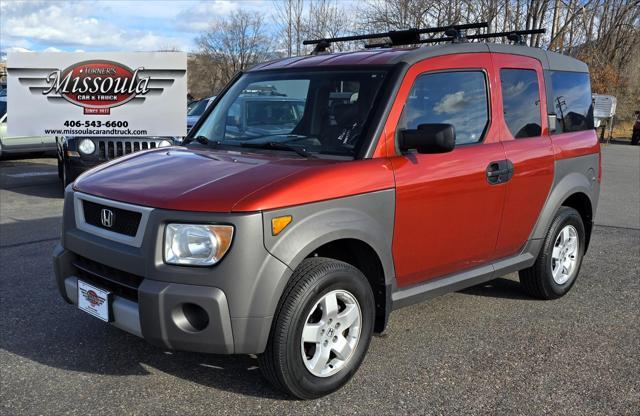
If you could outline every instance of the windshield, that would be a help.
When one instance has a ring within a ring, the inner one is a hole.
[[[367,121],[379,90],[386,76],[386,71],[352,71],[324,70],[323,72],[291,71],[275,73],[269,72],[246,73],[229,89],[192,137],[202,136],[215,145],[258,146],[262,144],[298,146],[311,153],[354,156],[365,140]]]
[[[209,99],[204,99],[199,101],[188,111],[187,115],[190,116],[201,116],[204,112],[209,102]]]

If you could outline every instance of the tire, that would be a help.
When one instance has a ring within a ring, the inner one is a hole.
[[[375,302],[369,282],[358,269],[346,263],[326,258],[316,257],[304,260],[294,272],[282,296],[276,312],[265,352],[258,357],[260,369],[267,380],[282,391],[301,399],[313,399],[329,394],[339,389],[350,380],[360,366],[368,349],[372,336],[375,314]],[[303,329],[307,329],[319,340],[315,342],[302,342]],[[348,315],[352,318],[360,311],[359,323],[349,323]],[[331,307],[331,299],[335,294],[337,309]],[[329,354],[328,361],[323,360],[323,353]],[[337,314],[324,311],[337,310]],[[350,348],[339,348],[350,344]],[[319,364],[314,367],[314,360]]]
[[[635,130],[632,135],[631,145],[638,145],[640,141],[640,130]]]
[[[569,291],[577,279],[585,251],[586,243],[584,226],[581,216],[575,209],[568,207],[561,207],[551,224],[542,248],[533,266],[519,272],[519,279],[522,286],[527,293],[534,297],[547,300],[560,298]]]

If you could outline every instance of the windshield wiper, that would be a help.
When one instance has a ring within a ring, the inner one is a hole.
[[[194,137],[189,140],[184,142],[183,144],[187,144],[194,140],[198,142],[200,144],[207,145],[211,147],[217,147],[221,145],[223,143],[219,140],[211,140],[206,137],[207,136],[200,135],[195,137]]]
[[[274,142],[258,143],[254,143],[250,142],[248,143],[242,143],[240,147],[266,149],[279,150],[292,151],[303,157],[308,158],[314,157],[312,154],[302,147],[289,145],[285,143]]]

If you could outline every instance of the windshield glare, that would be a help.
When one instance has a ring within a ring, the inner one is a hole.
[[[348,71],[326,70],[322,72],[249,73],[242,76],[221,99],[194,135],[206,137],[210,143],[229,145],[255,145],[274,143],[303,147],[307,152],[354,156],[364,141],[366,123],[378,92],[386,75],[386,71]]]

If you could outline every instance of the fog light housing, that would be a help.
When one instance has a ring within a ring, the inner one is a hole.
[[[186,332],[198,332],[206,329],[209,323],[209,316],[205,309],[198,305],[193,303],[184,303],[175,307],[172,312],[172,318],[176,326]]]

